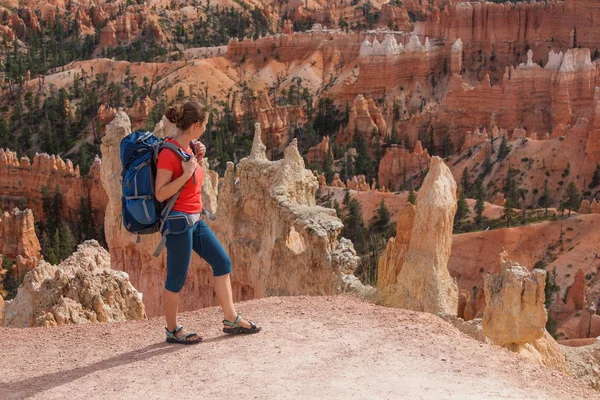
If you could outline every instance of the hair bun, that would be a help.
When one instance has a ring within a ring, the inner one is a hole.
[[[178,126],[179,126],[181,121],[182,121],[183,115],[183,111],[182,107],[178,106],[176,107],[170,107],[165,111],[165,115],[168,120],[172,123]]]

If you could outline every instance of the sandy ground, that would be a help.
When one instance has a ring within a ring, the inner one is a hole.
[[[205,337],[205,342],[194,346],[169,345],[164,342],[163,323],[161,318],[146,321],[51,328],[0,329],[0,399],[32,398],[37,399],[222,399],[227,398],[280,399],[545,399],[600,398],[599,394],[560,372],[537,366],[502,348],[485,345],[469,338],[435,316],[402,310],[379,307],[348,296],[330,297],[276,297],[240,303],[237,309],[265,328],[262,333],[251,336],[226,337],[219,331],[221,316],[219,308],[209,308],[183,314],[182,320],[186,326],[198,329]]]

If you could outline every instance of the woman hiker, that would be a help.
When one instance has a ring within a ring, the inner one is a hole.
[[[213,270],[214,278],[214,290],[224,313],[223,332],[230,334],[256,333],[262,330],[254,324],[241,318],[241,314],[236,313],[233,301],[230,274],[232,270],[231,260],[213,233],[201,218],[202,207],[201,190],[204,174],[202,168],[198,168],[198,160],[205,155],[206,149],[204,145],[197,141],[205,132],[208,119],[207,108],[195,102],[189,101],[182,105],[168,108],[165,114],[168,120],[175,124],[178,130],[173,139],[166,139],[191,155],[195,153],[187,162],[171,151],[161,151],[158,158],[155,192],[157,200],[161,202],[169,199],[183,187],[165,224],[168,230],[166,237],[167,261],[167,274],[163,298],[166,321],[167,343],[193,344],[202,341],[202,337],[192,332],[187,332],[177,321],[179,294],[185,282],[191,260],[192,250],[209,263]]]

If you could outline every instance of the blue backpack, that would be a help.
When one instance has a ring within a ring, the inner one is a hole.
[[[139,234],[151,234],[162,230],[166,219],[170,212],[183,187],[167,202],[158,202],[155,196],[155,180],[157,169],[158,154],[163,149],[168,149],[176,154],[183,160],[188,161],[191,156],[175,145],[155,136],[150,132],[136,131],[123,138],[120,144],[120,157],[122,164],[122,219],[124,226],[129,232]],[[164,238],[154,254],[158,256],[164,246]]]

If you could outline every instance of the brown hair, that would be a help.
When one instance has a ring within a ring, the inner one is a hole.
[[[207,107],[195,101],[188,101],[182,105],[178,105],[170,107],[165,111],[165,115],[168,120],[173,123],[182,130],[187,130],[192,125],[197,122],[203,123],[207,119],[208,111]]]

